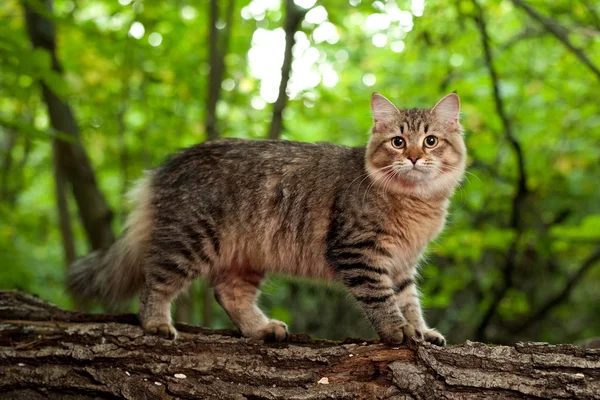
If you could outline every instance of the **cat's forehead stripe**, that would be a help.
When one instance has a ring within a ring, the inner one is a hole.
[[[414,108],[412,109],[403,110],[402,117],[400,124],[402,126],[409,132],[421,132],[421,127],[423,129],[428,120],[429,113],[429,109],[422,109]]]

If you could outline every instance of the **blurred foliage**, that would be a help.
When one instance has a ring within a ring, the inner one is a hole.
[[[369,99],[372,91],[384,93],[401,107],[430,107],[444,94],[457,89],[462,101],[463,119],[470,156],[468,177],[454,199],[447,230],[430,248],[422,269],[421,284],[428,320],[455,342],[473,338],[499,287],[507,281],[503,270],[509,252],[515,251],[516,266],[482,339],[506,342],[524,339],[566,342],[600,335],[600,265],[589,269],[557,304],[522,330],[517,328],[564,288],[600,243],[600,113],[598,107],[600,78],[545,28],[509,1],[480,0],[488,30],[499,89],[516,138],[522,148],[529,191],[517,229],[510,222],[518,175],[515,153],[503,134],[504,128],[497,112],[472,0],[445,1],[369,0],[298,1],[298,5],[311,8],[297,35],[289,103],[284,113],[284,139],[363,145],[370,125]],[[117,215],[113,228],[118,231],[128,210],[123,195],[137,177],[177,149],[203,141],[208,70],[208,1],[56,0],[52,20],[57,24],[58,55],[65,69],[64,76],[51,71],[49,54],[32,48],[25,32],[22,6],[17,0],[4,0],[0,9],[0,287],[27,290],[65,307],[73,307],[63,288],[63,264],[54,195],[51,141],[53,134],[37,82],[42,80],[74,108],[83,143],[92,160],[102,190]],[[280,68],[285,4],[277,0],[236,1],[230,47],[225,59],[227,69],[217,113],[224,137],[265,138],[271,117],[269,82],[249,61],[258,47],[272,46],[272,60],[263,60],[263,68]],[[266,284],[261,302],[273,317],[292,323],[290,328],[324,337],[373,336],[372,330],[341,288],[277,277]],[[600,3],[587,0],[530,3],[540,13],[562,27],[560,31],[598,67],[600,63]],[[84,233],[71,203],[78,255],[87,251]],[[213,327],[230,326],[226,316],[216,305]],[[195,296],[193,323],[200,323],[200,296]]]

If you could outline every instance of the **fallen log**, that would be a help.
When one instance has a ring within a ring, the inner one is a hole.
[[[600,350],[580,348],[572,345],[551,345],[543,343],[520,343],[513,346],[492,346],[473,342],[442,348],[425,343],[411,343],[407,346],[392,347],[377,343],[349,340],[342,343],[310,339],[307,335],[292,335],[288,343],[265,343],[244,338],[234,331],[215,331],[179,324],[180,338],[174,342],[143,334],[134,315],[93,315],[62,310],[31,295],[13,291],[0,292],[0,399],[254,399],[508,399],[553,398],[600,399]]]

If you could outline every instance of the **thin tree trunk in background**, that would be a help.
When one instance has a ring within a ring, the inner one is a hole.
[[[55,142],[53,145],[53,164],[55,184],[55,191],[60,231],[62,240],[65,265],[67,267],[75,261],[76,255],[75,247],[69,212],[67,193],[68,182],[65,174],[61,167],[59,162],[60,156]]]
[[[290,77],[293,58],[292,50],[295,43],[294,36],[298,28],[306,13],[306,11],[301,10],[295,5],[294,0],[286,0],[286,15],[284,28],[286,37],[284,59],[281,70],[281,78],[278,97],[273,107],[272,119],[268,136],[269,139],[278,139],[283,129],[283,111],[287,103],[287,87]]]
[[[57,167],[64,173],[71,185],[72,191],[78,207],[80,217],[92,249],[107,248],[115,239],[110,225],[112,217],[112,213],[98,187],[93,169],[85,151],[79,142],[79,130],[71,109],[68,104],[57,96],[44,82],[41,82],[43,98],[47,105],[51,124],[54,129],[71,137],[73,141],[69,142],[58,139],[54,139],[55,153]],[[52,21],[35,12],[31,7],[25,4],[25,16],[28,35],[34,47],[46,50],[50,53],[52,60],[52,69],[58,73],[62,73],[62,68],[57,58],[56,49],[56,38],[55,27]],[[42,2],[50,13],[52,9],[52,0],[46,0]]]
[[[219,0],[211,0],[210,3],[208,44],[209,52],[209,64],[210,70],[208,80],[208,87],[205,128],[207,140],[214,140],[218,138],[220,134],[217,124],[216,107],[220,97],[222,80],[225,73],[225,64],[224,60],[228,50],[234,8],[235,4],[234,0],[230,0],[227,5],[226,23],[223,34],[219,34],[217,26],[219,19]]]
[[[496,315],[502,301],[514,283],[514,273],[517,268],[518,245],[522,234],[522,218],[526,199],[529,192],[524,157],[521,145],[515,137],[511,121],[508,115],[500,90],[499,77],[494,65],[484,10],[477,0],[472,0],[477,13],[475,21],[479,29],[486,67],[490,76],[492,87],[492,92],[497,113],[502,123],[505,139],[509,142],[517,160],[518,177],[515,194],[512,200],[512,208],[510,218],[510,228],[515,232],[515,236],[506,252],[504,265],[502,269],[503,281],[501,286],[495,291],[490,305],[484,314],[476,329],[475,340],[488,341],[486,329]]]

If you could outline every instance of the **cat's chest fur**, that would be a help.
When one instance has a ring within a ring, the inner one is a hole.
[[[394,270],[412,268],[421,256],[426,247],[442,230],[446,222],[448,200],[429,202],[418,200],[405,199],[402,203],[390,208],[382,225],[384,233],[380,236],[379,245],[390,254],[390,267]]]

